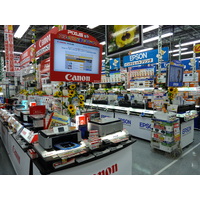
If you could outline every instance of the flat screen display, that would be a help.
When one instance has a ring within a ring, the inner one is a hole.
[[[167,85],[170,87],[182,87],[183,85],[183,74],[184,68],[182,66],[170,65],[168,71],[167,77],[168,83]]]
[[[143,40],[142,25],[107,25],[106,28],[106,38],[107,56],[109,57],[122,53],[129,51],[135,48],[143,45]]]
[[[98,74],[99,72],[99,57],[100,51],[99,47],[96,47],[88,45],[82,44],[56,39],[54,39],[54,71],[61,72],[66,72],[92,74]]]

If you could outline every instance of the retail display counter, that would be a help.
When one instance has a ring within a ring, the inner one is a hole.
[[[98,110],[100,112],[100,116],[103,117],[112,117],[123,120],[123,125],[128,131],[132,136],[150,141],[151,141],[152,119],[156,111],[152,110],[140,109],[128,107],[115,106],[111,105],[105,105],[86,103],[86,106],[90,108],[94,108]],[[187,113],[177,114],[176,117],[180,119],[181,142],[181,147],[183,148],[193,142],[194,134],[194,120],[197,116],[197,114],[190,114],[186,112]]]
[[[0,118],[0,135],[9,157],[17,175],[58,175],[56,174],[65,175],[112,175],[132,175],[132,144],[137,141],[125,130],[121,130],[119,125],[120,131],[109,134],[101,135],[101,142],[97,147],[95,144],[91,147],[88,142],[88,140],[81,140],[80,144],[78,147],[62,149],[49,148],[46,143],[42,143],[40,139],[34,142],[28,142],[32,140],[30,136],[35,135],[31,132],[28,132],[29,130],[23,127],[23,129],[14,130],[10,125],[10,119],[15,120],[19,123],[16,116],[10,114],[10,118],[8,116],[6,122],[4,116]],[[29,133],[28,137],[24,136]],[[42,133],[38,132],[39,136]],[[58,141],[56,137],[55,142]],[[22,133],[25,129],[26,131]],[[53,140],[49,142],[53,142]]]

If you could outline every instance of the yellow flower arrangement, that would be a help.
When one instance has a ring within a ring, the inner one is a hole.
[[[84,102],[82,101],[80,101],[79,104],[80,107],[84,107]]]
[[[63,96],[63,92],[61,91],[57,91],[52,95],[55,97],[62,97]]]
[[[74,117],[76,113],[76,110],[73,104],[69,104],[68,107],[68,112],[71,117]]]
[[[69,87],[70,90],[75,90],[76,89],[76,85],[75,84],[71,84]]]
[[[168,90],[168,97],[171,102],[175,97],[178,92],[178,89],[175,87],[169,87]]]
[[[82,101],[84,101],[84,96],[83,95],[79,95],[78,98]]]
[[[68,90],[68,95],[71,99],[72,98],[74,97],[76,93],[75,90]]]

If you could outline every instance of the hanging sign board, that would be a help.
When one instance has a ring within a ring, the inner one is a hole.
[[[145,52],[141,52],[136,54],[133,54],[123,57],[123,63],[124,67],[130,67],[138,65],[145,65],[149,64],[158,63],[158,49],[154,50],[148,51]],[[162,49],[162,62],[165,62],[169,60],[169,48],[167,47],[163,48]]]
[[[57,33],[51,35],[51,48],[50,71],[50,80],[53,81],[81,82],[99,82],[101,79],[102,54],[102,45],[93,37],[83,32],[75,30],[64,30]]]

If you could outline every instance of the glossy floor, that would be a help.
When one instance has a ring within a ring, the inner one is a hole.
[[[152,150],[148,141],[138,139],[133,145],[133,158],[132,173],[134,175],[200,175],[200,131],[195,130],[194,137],[194,142],[187,147],[183,149],[181,156],[175,158],[168,154],[161,151],[156,150]],[[0,138],[0,175],[14,175],[16,174],[14,170],[4,147]]]

